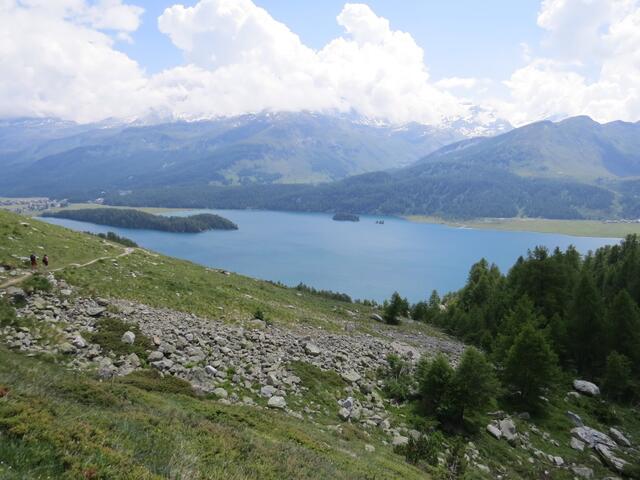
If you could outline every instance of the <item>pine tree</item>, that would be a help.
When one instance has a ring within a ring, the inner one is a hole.
[[[557,358],[542,332],[529,323],[525,323],[520,330],[508,352],[505,362],[504,379],[506,384],[519,393],[519,397],[523,404],[530,406],[536,406],[544,389],[552,384],[557,370]]]
[[[458,425],[462,424],[465,414],[472,415],[479,413],[493,403],[498,392],[499,384],[495,374],[494,368],[483,353],[473,347],[469,347],[465,351],[451,381],[443,402],[444,411],[446,418]]]
[[[609,397],[616,400],[624,400],[629,398],[632,393],[632,372],[631,363],[627,357],[614,351],[608,356],[603,385],[603,392]]]
[[[589,374],[594,374],[603,367],[606,354],[606,332],[604,318],[604,309],[601,296],[597,290],[592,279],[587,272],[583,272],[581,276],[573,297],[569,313],[568,336],[570,351],[578,369],[582,372]]]
[[[640,314],[638,308],[626,289],[622,289],[615,297],[607,313],[607,322],[610,332],[610,346],[611,350],[615,350],[632,361],[640,368],[640,335]]]
[[[426,359],[420,361],[417,372],[420,397],[427,412],[435,413],[445,397],[450,385],[454,372],[447,359],[443,354],[439,354],[432,362]]]
[[[396,325],[400,324],[400,316],[407,313],[408,306],[406,300],[402,299],[398,292],[394,292],[389,302],[385,304],[383,315],[384,319],[387,324]]]

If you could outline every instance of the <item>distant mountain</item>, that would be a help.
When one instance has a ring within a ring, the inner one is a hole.
[[[585,181],[640,176],[640,123],[629,123],[618,121],[601,125],[585,116],[571,118],[555,123],[548,121],[534,123],[491,138],[483,138],[464,141],[447,146],[427,156],[420,163],[443,163],[504,169],[519,176],[570,179]]]
[[[489,121],[477,125],[472,119],[458,120],[456,125],[433,127],[413,123],[400,126],[373,124],[360,117],[335,116],[306,113],[266,113],[194,122],[177,122],[149,125],[124,125],[111,122],[84,126],[52,119],[22,119],[0,122],[0,166],[11,167],[10,174],[0,180],[0,194],[41,194],[56,195],[118,189],[122,190],[179,185],[216,185],[317,182],[337,180],[356,174],[406,166],[443,146],[460,140],[476,131],[490,133],[511,127],[502,122]]]
[[[421,214],[460,218],[524,216],[567,219],[584,218],[640,218],[640,123],[615,122],[601,125],[586,117],[576,117],[556,123],[541,122],[522,127],[494,137],[469,139],[446,146],[432,153],[413,165],[392,171],[363,174],[332,183],[313,186],[257,186],[241,188],[203,188],[196,191],[178,188],[166,191],[148,190],[113,196],[108,199],[116,203],[136,205],[243,208],[255,208],[381,214]]]

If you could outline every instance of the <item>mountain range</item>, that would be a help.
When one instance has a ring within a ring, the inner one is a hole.
[[[11,174],[0,180],[0,192],[7,194],[39,194],[58,195],[81,192],[93,192],[105,189],[129,189],[196,184],[225,185],[257,183],[315,183],[337,180],[356,174],[405,166],[443,146],[462,139],[477,132],[494,133],[512,128],[507,123],[495,120],[482,125],[459,119],[449,125],[434,127],[413,123],[400,126],[370,123],[359,117],[302,113],[267,113],[193,122],[177,122],[147,125],[108,123],[80,125],[55,119],[17,119],[0,122],[0,162],[10,168]]]
[[[178,122],[147,125],[125,125],[109,122],[83,126],[51,119],[23,119],[0,123],[0,160],[9,174],[0,179],[0,195],[45,195],[84,200],[102,196],[114,204],[161,206],[247,208],[387,214],[421,214],[451,217],[640,218],[640,123],[619,122],[601,124],[582,116],[557,122],[543,121],[513,129],[499,120],[479,127],[463,120],[440,127],[411,124],[400,126],[372,124],[361,118],[303,113],[265,113],[196,122]],[[486,136],[467,138],[481,130]]]

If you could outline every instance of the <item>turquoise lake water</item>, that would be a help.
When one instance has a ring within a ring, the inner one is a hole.
[[[385,225],[375,224],[380,217],[361,216],[360,223],[332,221],[331,215],[319,214],[237,210],[199,210],[183,214],[207,212],[220,214],[238,224],[239,231],[213,231],[196,234],[186,234],[116,228],[62,219],[47,218],[43,220],[77,230],[97,233],[111,231],[136,241],[139,245],[168,255],[266,280],[279,281],[292,286],[302,282],[313,287],[347,293],[354,298],[382,300],[389,297],[396,290],[413,302],[427,298],[434,288],[442,294],[464,286],[470,266],[483,257],[499,266],[504,273],[520,257],[539,244],[552,249],[558,246],[563,249],[572,244],[582,253],[619,240],[608,238],[572,237],[567,235],[466,229],[438,225],[414,223],[397,218],[384,217]]]

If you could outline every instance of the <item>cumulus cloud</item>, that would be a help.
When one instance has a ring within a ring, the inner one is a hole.
[[[144,92],[146,81],[143,72],[135,62],[113,48],[114,39],[98,29],[98,25],[121,34],[136,30],[141,9],[124,5],[117,1],[104,1],[91,6],[80,0],[25,0],[20,2],[4,0],[0,5],[0,114],[4,116],[48,115],[84,121],[96,120],[108,117],[127,117],[138,114],[150,100]]]
[[[365,4],[347,3],[335,19],[345,32],[316,51],[303,43],[295,33],[250,0],[200,0],[192,6],[172,5],[158,19],[158,27],[184,55],[184,64],[149,76],[134,60],[117,50],[117,41],[129,41],[139,26],[142,9],[123,0],[0,0],[0,116],[52,115],[84,122],[113,117],[126,119],[151,115],[191,119],[273,110],[352,111],[374,119],[398,123],[412,121],[433,124],[490,110],[518,125],[543,118],[588,114],[598,120],[640,120],[640,0],[542,0],[536,24],[546,33],[540,45],[523,44],[523,64],[507,80],[454,77],[433,79],[422,49],[409,33],[397,30]],[[499,80],[507,95],[497,96]]]
[[[530,59],[528,64],[514,72],[510,78],[504,82],[510,91],[510,98],[497,104],[499,112],[517,125],[545,118],[586,114],[599,121],[610,121],[618,119],[633,121],[640,119],[640,3],[636,0],[544,0],[538,15],[538,24],[547,34],[541,46],[542,55]]]

